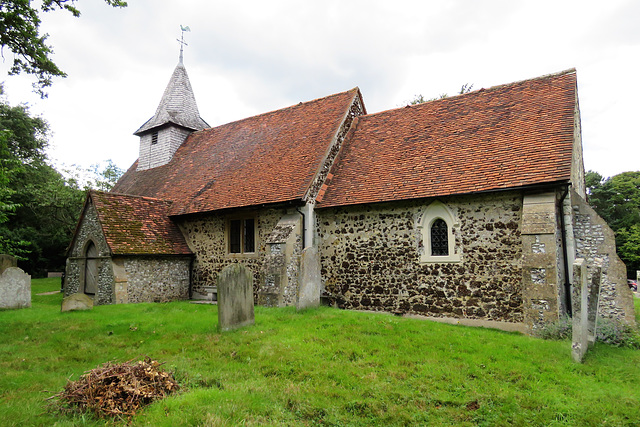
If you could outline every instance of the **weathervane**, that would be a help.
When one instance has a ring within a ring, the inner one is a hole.
[[[180,53],[179,62],[182,63],[183,61],[183,46],[188,45],[184,40],[184,34],[185,32],[189,32],[191,31],[189,27],[190,26],[184,26],[180,25],[181,31],[181,39],[177,39],[177,40],[180,44]]]

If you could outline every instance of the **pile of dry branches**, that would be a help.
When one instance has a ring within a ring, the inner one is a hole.
[[[138,409],[179,389],[179,387],[172,374],[159,369],[161,364],[147,357],[142,361],[135,362],[131,361],[117,364],[109,362],[95,369],[86,372],[76,381],[69,381],[63,391],[51,397],[54,402],[59,402],[59,409],[66,411],[92,412],[99,417],[112,416],[128,417],[133,416]]]

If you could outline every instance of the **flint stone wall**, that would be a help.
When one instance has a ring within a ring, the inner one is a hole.
[[[94,297],[94,305],[126,303],[150,302],[189,299],[190,257],[141,256],[111,257],[109,248],[102,232],[95,207],[90,203],[86,211],[67,260],[64,294],[66,298],[75,293],[84,293],[85,253],[88,242],[93,241],[98,252],[98,282],[97,291]]]
[[[189,298],[190,258],[186,257],[130,257],[114,258],[114,267],[118,273],[118,267],[123,266],[125,275],[117,274],[115,283],[117,303],[163,302],[177,300],[184,300]]]
[[[267,306],[288,306],[296,303],[300,273],[300,261],[302,249],[302,223],[300,213],[294,212],[282,217],[267,240],[267,254],[262,265],[261,280],[258,291],[258,303]]]
[[[521,236],[523,244],[523,297],[524,321],[527,333],[534,333],[544,325],[558,320],[561,312],[566,309],[564,305],[564,276],[564,269],[562,259],[561,227],[559,222],[558,197],[555,191],[541,193],[532,193],[524,195]]]
[[[443,198],[439,200],[450,208],[460,225],[454,229],[456,252],[461,254],[461,261],[452,263],[419,263],[424,246],[419,226],[423,213],[432,201],[412,201],[317,210],[321,273],[327,295],[341,308],[417,314],[438,317],[461,317],[519,323],[523,321],[522,282],[522,246],[521,233],[522,197],[519,193],[507,192],[498,194]]]
[[[228,214],[212,214],[202,217],[182,220],[179,225],[191,250],[195,255],[192,270],[192,293],[206,294],[205,286],[216,286],[219,273],[227,266],[240,262],[250,269],[253,275],[253,286],[255,302],[257,299],[257,291],[261,283],[262,269],[264,259],[267,254],[266,243],[271,233],[282,216],[286,214],[286,209],[273,208],[259,211],[254,214],[244,212],[240,217],[253,217],[255,221],[256,239],[256,252],[252,254],[228,254],[227,223],[230,218],[234,218],[235,211]]]
[[[599,316],[607,318],[618,319],[632,325],[636,325],[633,301],[633,293],[627,285],[626,268],[616,253],[615,236],[613,232],[603,219],[591,208],[585,200],[572,190],[571,197],[573,212],[573,226],[576,245],[576,257],[585,259],[588,271],[588,283],[592,281],[593,266],[597,264],[596,259],[602,259],[602,277],[598,312]]]
[[[110,252],[100,225],[95,207],[91,204],[87,206],[85,214],[77,232],[74,244],[70,251],[67,261],[64,289],[64,296],[66,297],[74,293],[83,292],[84,281],[85,251],[89,241],[93,241],[98,252],[98,282],[97,291],[94,300],[94,305],[111,304],[115,302],[115,296],[113,287],[114,277]]]

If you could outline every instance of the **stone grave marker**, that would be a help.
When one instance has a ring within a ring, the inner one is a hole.
[[[588,312],[587,316],[588,320],[588,324],[587,329],[589,346],[593,346],[597,337],[597,319],[599,300],[601,286],[602,268],[602,259],[596,258],[594,267],[592,269],[591,283],[589,287],[588,306]]]
[[[218,305],[218,327],[220,331],[227,331],[249,325],[253,325],[255,321],[254,316],[253,277],[250,270],[246,266],[236,263],[228,266],[223,269],[218,278],[217,291]]]
[[[31,276],[19,268],[15,267],[9,267],[4,270],[0,276],[0,308],[6,309],[23,308],[31,307]]]
[[[320,306],[321,281],[320,266],[316,247],[309,247],[302,252],[301,263],[301,277],[298,292],[297,305],[297,310],[302,310],[308,308],[314,308]]]
[[[588,315],[587,292],[587,274],[586,263],[584,259],[578,258],[573,264],[572,303],[572,356],[575,361],[581,363],[583,360],[588,348]]]
[[[62,302],[61,308],[61,312],[88,310],[91,310],[93,307],[93,299],[87,295],[83,293],[76,293],[64,298]]]

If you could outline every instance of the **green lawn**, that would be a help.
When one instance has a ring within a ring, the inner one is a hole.
[[[256,308],[256,326],[223,334],[217,333],[217,307],[184,302],[94,307],[90,312],[60,313],[61,295],[34,295],[59,288],[59,279],[34,279],[32,309],[0,311],[0,424],[5,425],[102,425],[107,422],[88,417],[63,415],[48,411],[45,399],[61,390],[66,382],[107,361],[125,361],[147,355],[166,364],[185,388],[181,393],[149,406],[132,420],[132,425],[427,425],[573,425],[577,426],[640,425],[640,351],[597,344],[581,366],[571,361],[569,341],[545,341],[513,333],[441,324],[386,315],[324,308],[298,313],[293,309]]]

